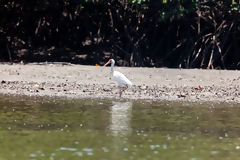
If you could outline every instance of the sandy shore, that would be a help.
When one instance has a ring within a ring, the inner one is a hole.
[[[11,65],[7,64],[0,64],[0,93],[5,94],[35,96],[65,97],[74,98],[108,98],[119,99],[119,91],[115,82],[112,78],[110,72],[110,67],[90,66],[64,64],[58,63],[60,64],[26,64],[28,65],[15,64]],[[123,94],[122,99],[139,99],[158,100],[181,101],[191,101],[229,102],[240,103],[239,83],[240,81],[240,71],[214,70],[188,69],[177,69],[155,68],[139,68],[115,67],[115,69],[123,73],[134,83],[134,87],[127,89]]]

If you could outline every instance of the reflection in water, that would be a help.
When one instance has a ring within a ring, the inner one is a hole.
[[[227,103],[223,104],[194,103],[156,102],[137,101],[127,102],[116,102],[101,100],[82,100],[34,99],[30,98],[26,99],[15,97],[0,97],[0,160],[25,160],[36,159],[73,160],[77,159],[92,160],[132,160],[156,160],[160,159],[181,160],[212,160],[239,159],[240,143],[240,104],[231,105]]]
[[[122,135],[126,135],[130,133],[131,133],[131,126],[130,126],[132,110],[132,102],[113,102],[113,106],[110,107],[110,111],[111,115],[110,114],[111,120],[111,122],[109,127],[111,134],[115,136]]]

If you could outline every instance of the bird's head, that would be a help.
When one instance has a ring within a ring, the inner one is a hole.
[[[115,60],[114,59],[110,59],[104,66],[106,66],[111,63],[113,66],[115,64]]]

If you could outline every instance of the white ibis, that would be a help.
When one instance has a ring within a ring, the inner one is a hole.
[[[114,80],[118,82],[119,87],[120,91],[120,98],[121,96],[123,91],[127,89],[129,87],[127,86],[132,87],[133,84],[132,83],[125,75],[120,72],[116,71],[114,71],[113,66],[114,68],[115,61],[114,59],[110,59],[104,66],[109,65],[107,64],[111,63],[111,72],[113,75]],[[121,89],[121,85],[124,85],[125,86],[124,89]]]

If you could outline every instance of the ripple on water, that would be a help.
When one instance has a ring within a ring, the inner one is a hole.
[[[77,151],[77,149],[75,148],[64,147],[60,147],[59,150],[64,151]]]
[[[102,150],[105,152],[109,152],[109,149],[105,147],[102,147]]]
[[[14,116],[9,116],[4,113],[8,108],[0,110],[0,118],[2,122],[0,126],[1,131],[0,140],[4,142],[17,138],[17,144],[21,142],[27,142],[37,137],[44,138],[43,144],[35,145],[34,142],[27,144],[22,144],[28,146],[29,150],[25,151],[24,158],[29,160],[40,159],[44,157],[50,160],[55,160],[60,157],[66,159],[92,159],[96,157],[103,157],[107,160],[112,158],[115,153],[122,153],[121,157],[128,159],[157,160],[158,156],[174,159],[182,159],[172,152],[180,152],[186,160],[199,160],[203,157],[209,158],[213,157],[217,159],[225,158],[222,155],[222,150],[229,151],[229,159],[237,159],[237,155],[240,150],[239,126],[240,118],[240,109],[230,108],[231,114],[214,111],[214,113],[209,113],[208,109],[196,107],[192,108],[176,107],[155,106],[139,107],[137,103],[133,105],[130,112],[126,112],[126,117],[118,113],[113,115],[111,111],[111,107],[104,103],[104,107],[99,108],[94,105],[89,107],[84,107],[89,104],[86,101],[72,105],[70,102],[68,107],[60,107],[58,103],[54,106],[46,105],[47,106],[29,108],[21,112],[15,112]],[[120,116],[118,120],[124,121],[125,128],[120,128],[127,132],[127,134],[116,136],[112,136],[113,131],[109,129],[113,119]],[[14,147],[7,154],[15,158],[19,147],[9,143],[9,146]],[[209,120],[217,125],[213,127],[208,125]],[[71,131],[71,138],[67,131]],[[227,128],[231,128],[229,134]],[[35,131],[41,129],[41,133]],[[89,137],[92,141],[86,141]],[[52,144],[46,146],[46,142]],[[92,142],[96,142],[94,148]],[[45,148],[41,152],[39,148]],[[163,113],[167,108],[166,115]],[[49,154],[49,151],[56,152]],[[124,107],[124,103],[119,102]]]
[[[94,154],[91,152],[87,152],[87,155],[92,156]]]
[[[74,153],[76,154],[75,155],[79,156],[80,157],[84,156],[83,155],[83,153],[79,151]]]
[[[156,148],[160,148],[160,145],[158,144],[156,145],[150,145],[151,150],[154,150]]]
[[[93,150],[92,148],[84,148],[81,150],[87,153],[87,155],[91,156],[94,155]]]
[[[37,155],[32,153],[28,156],[33,157],[37,157]]]
[[[168,148],[166,144],[163,144],[163,149],[167,149]]]
[[[92,152],[94,150],[90,148],[83,148],[82,150],[86,152]]]
[[[211,151],[211,154],[214,155],[219,153],[220,152],[213,150],[215,151]]]
[[[197,158],[193,157],[195,158],[190,158],[190,160],[198,160],[198,158]]]

